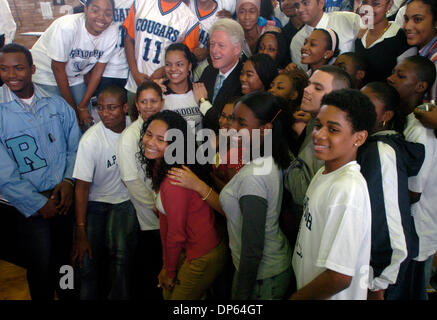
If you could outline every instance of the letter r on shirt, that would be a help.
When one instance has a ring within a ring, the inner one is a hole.
[[[17,137],[13,138],[6,141],[6,146],[11,150],[18,167],[20,174],[27,173],[47,166],[47,163],[45,159],[43,159],[37,155],[38,147],[34,138],[28,135],[24,135]]]

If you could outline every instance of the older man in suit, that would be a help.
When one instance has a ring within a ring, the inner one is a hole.
[[[203,128],[208,128],[218,131],[218,119],[222,109],[229,98],[241,95],[241,85],[239,79],[242,67],[242,62],[240,59],[244,37],[244,32],[239,23],[234,20],[227,18],[222,18],[215,22],[210,31],[210,55],[212,63],[204,70],[198,83],[193,83],[193,89],[195,97],[199,103],[200,109],[204,116]]]

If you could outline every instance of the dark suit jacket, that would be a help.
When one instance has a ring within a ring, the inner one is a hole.
[[[243,63],[240,60],[234,69],[225,80],[213,104],[212,108],[209,109],[205,115],[203,121],[203,127],[212,129],[218,133],[218,120],[222,110],[227,101],[232,97],[241,96],[241,85],[239,79]],[[212,67],[210,64],[203,72],[198,82],[203,82],[208,92],[208,99],[212,104],[212,100],[214,93],[214,87],[219,70]]]

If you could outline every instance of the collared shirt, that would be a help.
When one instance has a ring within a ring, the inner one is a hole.
[[[223,80],[224,82],[229,75],[230,75],[237,65],[239,61],[239,59],[237,59],[236,63],[234,65],[228,72],[224,73],[223,74],[220,70],[219,73],[217,76],[216,80],[215,87],[218,85],[219,77],[219,75],[223,75],[224,76],[224,80]]]
[[[217,76],[215,83],[214,88],[217,88],[218,84],[220,80],[220,75],[223,75],[224,77],[223,83],[226,79],[232,72],[238,64],[239,62],[239,60],[237,60],[237,61],[233,67],[227,72],[223,74],[220,70]],[[211,102],[207,100],[203,101],[205,102],[200,103],[199,107],[202,114],[203,115],[205,115],[208,110],[213,106]]]
[[[421,49],[419,50],[419,54],[422,56],[428,57],[428,55],[435,53],[437,53],[437,36],[436,36],[426,45]],[[437,60],[437,56],[432,56],[436,59],[434,60]]]
[[[393,68],[407,57],[417,55],[417,48],[414,46],[409,46],[404,32],[398,24],[394,22],[390,22],[389,26],[382,36],[367,47],[366,43],[369,30],[366,31],[361,38],[355,41],[355,52],[362,54],[368,60],[368,68],[366,74],[366,78],[368,82],[377,81],[385,81],[387,77],[391,75]]]
[[[33,83],[34,93],[32,102],[30,105],[23,102],[24,101],[17,96],[16,96],[10,88],[6,85],[1,86],[0,89],[0,103],[5,103],[14,101],[18,103],[25,111],[35,113],[34,110],[36,109],[36,105],[41,98],[51,97],[50,96],[46,91],[37,85]]]
[[[51,190],[65,178],[71,179],[78,145],[81,134],[74,111],[62,97],[54,95],[50,96],[43,90],[34,84],[34,98],[30,106],[25,104],[4,84],[0,89],[0,164],[0,194],[26,216],[31,216],[41,208],[47,202],[47,198],[38,193],[47,190]]]
[[[304,44],[305,39],[310,35],[315,28],[330,28],[336,32],[339,38],[339,46],[340,54],[345,52],[354,51],[354,42],[357,37],[360,27],[361,20],[359,15],[351,12],[346,12],[334,11],[336,12],[323,13],[321,18],[316,27],[305,25],[299,30],[293,38],[290,44],[290,49],[292,62],[296,63],[301,68],[304,70],[308,69],[307,65],[301,63],[301,49]]]

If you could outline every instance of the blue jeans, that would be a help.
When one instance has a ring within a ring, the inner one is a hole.
[[[117,204],[113,204],[90,201],[87,208],[87,216],[86,227],[88,239],[92,250],[92,260],[85,252],[82,263],[82,268],[79,268],[79,273],[81,284],[80,295],[80,299],[85,300],[95,300],[102,299],[121,300],[130,299],[131,293],[131,284],[132,264],[138,238],[139,226],[135,210],[130,200]]]
[[[70,86],[70,88],[75,104],[78,105],[82,99],[83,95],[84,95],[86,90],[86,86],[85,83],[81,83],[74,86]],[[36,84],[44,90],[51,94],[62,96],[58,86],[40,84]]]
[[[70,86],[70,90],[72,94],[74,102],[75,102],[76,106],[79,104],[83,97],[86,91],[86,87],[85,83],[81,83],[74,86]],[[58,87],[50,85],[38,84],[42,89],[51,94],[54,95],[62,96],[60,91]],[[94,114],[94,118],[93,116],[91,103],[88,104],[88,109],[95,122],[101,121],[100,120],[96,111]],[[82,132],[86,131],[89,127],[86,127],[80,126]],[[97,114],[98,119],[94,119]]]
[[[94,96],[98,97],[99,93],[106,87],[110,86],[114,86],[114,85],[124,89],[125,85],[126,85],[127,79],[117,78],[102,77],[100,82],[96,90],[93,95]]]

